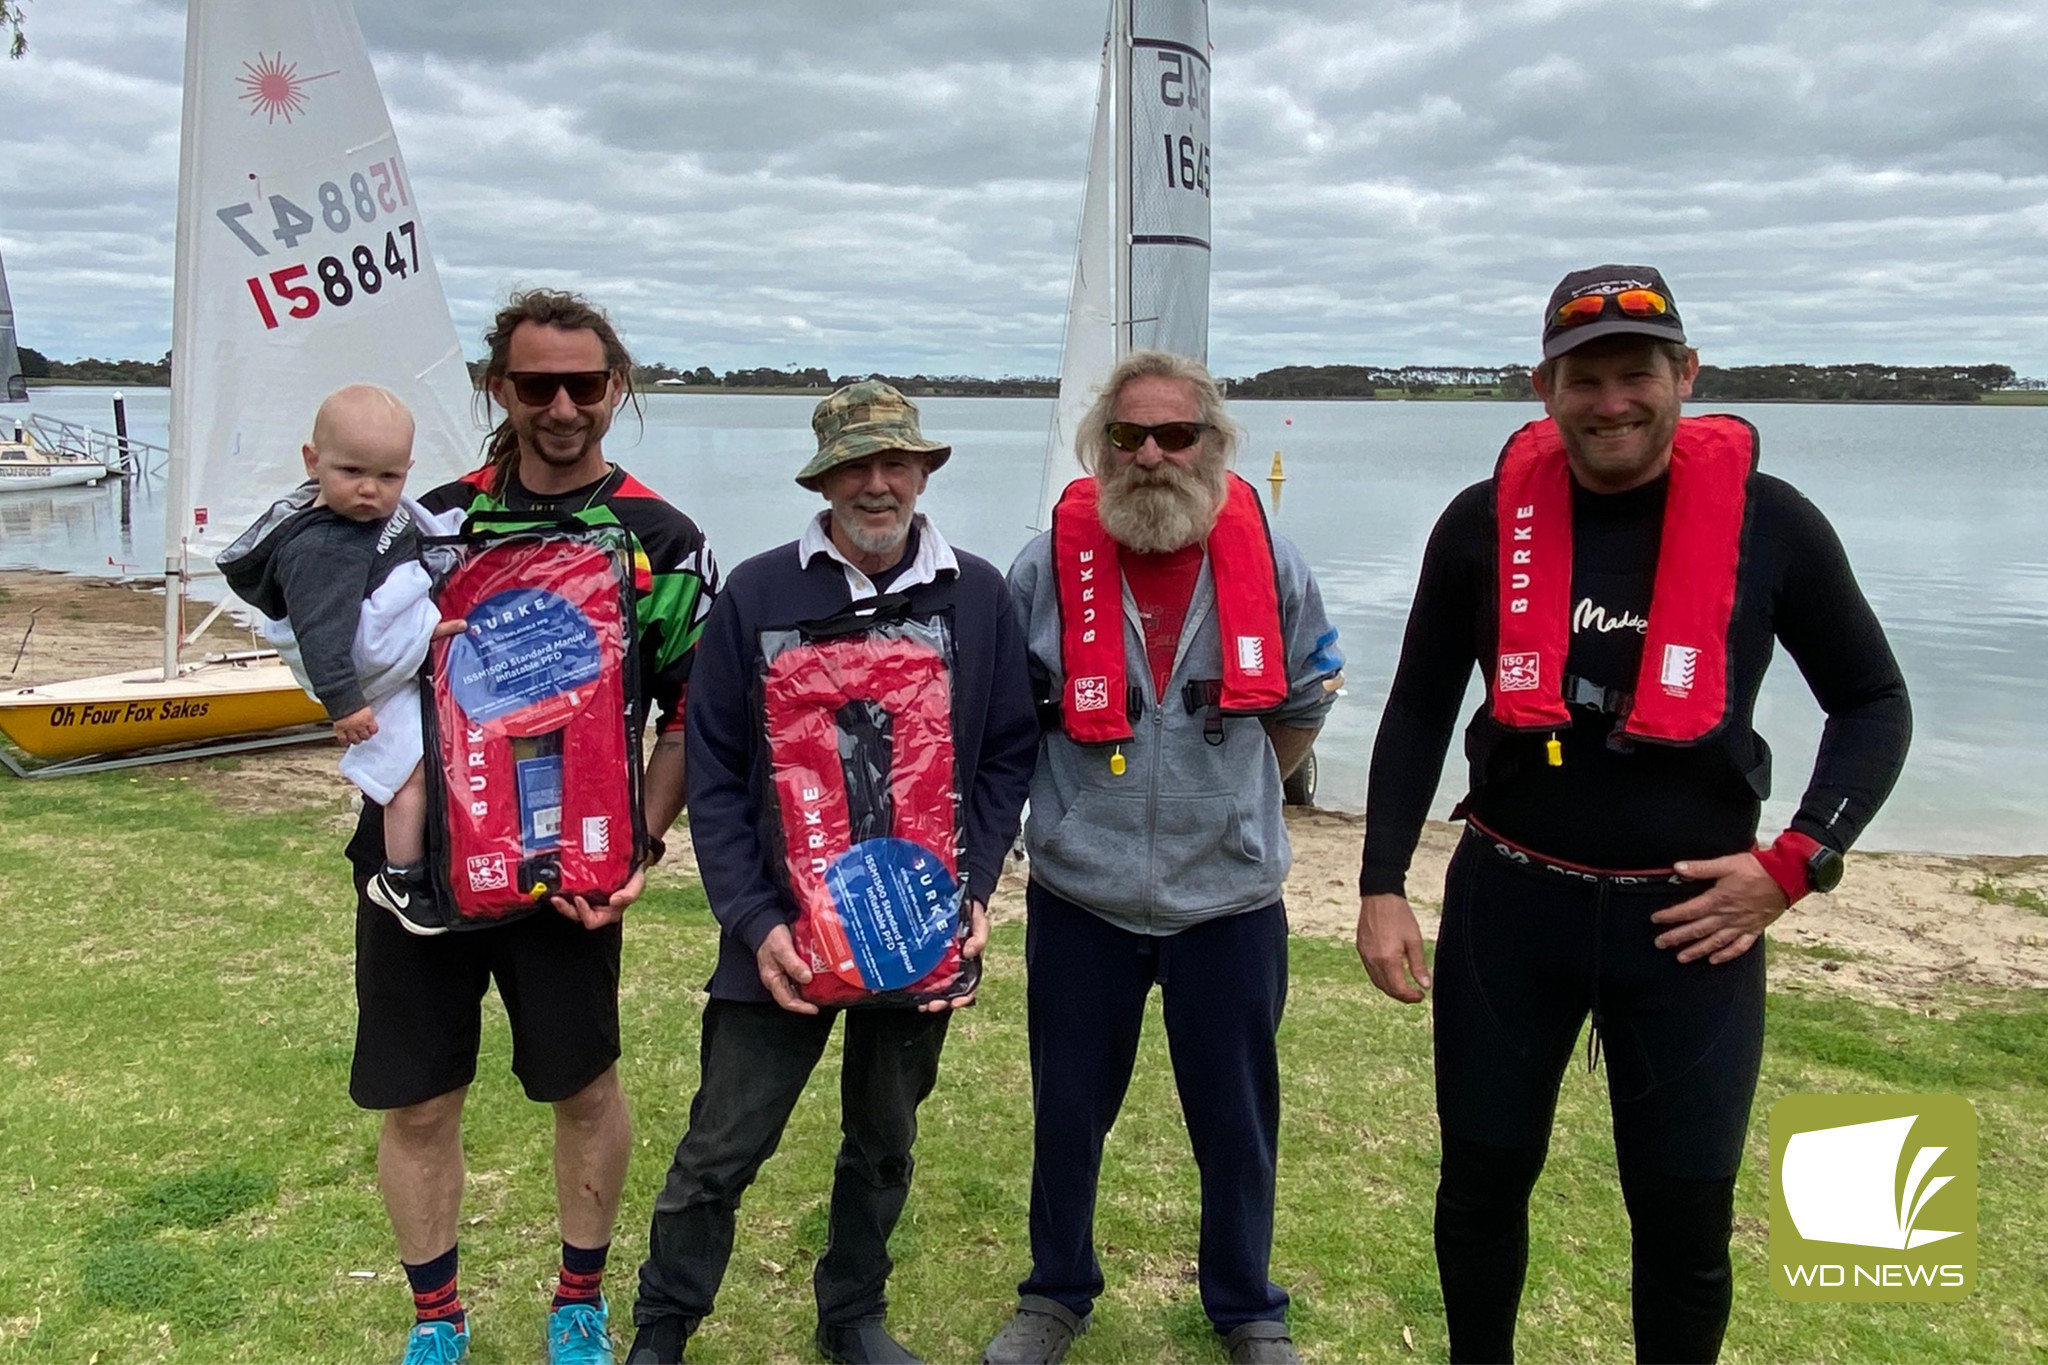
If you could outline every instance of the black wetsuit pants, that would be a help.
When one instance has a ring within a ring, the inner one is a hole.
[[[1728,964],[1678,963],[1676,951],[1656,948],[1651,912],[1695,895],[1700,887],[1667,881],[1583,875],[1522,861],[1470,828],[1450,866],[1435,967],[1435,1063],[1444,1155],[1436,1212],[1435,1239],[1453,1361],[1509,1361],[1527,1257],[1529,1196],[1544,1162],[1561,1078],[1589,1012],[1604,1044],[1617,1155],[1632,1232],[1632,1305],[1638,1361],[1715,1360],[1730,1309],[1732,1197],[1761,1058],[1765,979],[1762,944]]]

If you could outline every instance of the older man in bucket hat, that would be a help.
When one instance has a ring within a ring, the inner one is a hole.
[[[931,473],[950,457],[949,446],[923,439],[914,405],[886,383],[869,380],[836,391],[815,409],[817,454],[795,477],[830,504],[795,540],[747,561],[732,572],[700,640],[687,717],[690,828],[708,898],[721,927],[720,953],[702,1025],[700,1085],[653,1217],[628,1365],[680,1361],[685,1339],[709,1312],[731,1252],[740,1197],[770,1154],[829,1038],[837,1011],[812,1004],[800,992],[812,975],[791,934],[797,907],[777,869],[785,838],[769,795],[770,761],[757,695],[764,633],[822,620],[883,598],[918,619],[947,616],[953,639],[951,721],[970,929],[962,953],[977,956],[987,937],[986,903],[1018,826],[1040,733],[1028,687],[1023,640],[999,570],[952,547],[915,505]],[[909,1362],[916,1359],[884,1329],[887,1242],[909,1192],[917,1107],[934,1085],[950,1012],[972,996],[911,1009],[879,1007],[848,1011],[841,1085],[843,1139],[835,1171],[826,1244],[816,1264],[817,1347],[829,1361]]]

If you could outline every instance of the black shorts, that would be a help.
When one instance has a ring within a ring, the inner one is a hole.
[[[1739,1168],[1761,1061],[1765,995],[1764,943],[1724,965],[1677,961],[1677,949],[1658,949],[1650,913],[1698,894],[1706,884],[1609,877],[1579,877],[1516,862],[1469,825],[1449,868],[1434,971],[1435,1070],[1440,1123],[1453,1136],[1496,1147],[1543,1148],[1548,1142],[1559,1086],[1582,1026],[1591,1013],[1603,1041],[1616,1146],[1623,1162],[1687,1180],[1729,1179]]]
[[[420,937],[405,931],[390,913],[363,900],[359,881],[356,935],[357,1034],[349,1095],[361,1108],[383,1110],[418,1104],[467,1085],[475,1076],[481,1029],[481,1000],[494,979],[511,1024],[513,1069],[529,1099],[548,1103],[572,1097],[605,1072],[620,1056],[619,990],[621,925],[591,931],[547,908],[500,927]]]

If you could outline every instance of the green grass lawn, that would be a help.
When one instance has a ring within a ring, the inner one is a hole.
[[[0,788],[0,1361],[395,1361],[410,1305],[374,1184],[374,1124],[344,1094],[352,1039],[351,924],[337,810],[231,815],[173,769]],[[1807,992],[1772,996],[1768,1053],[1738,1205],[1736,1308],[1724,1360],[2048,1360],[2048,1001],[2024,995],[1944,1003],[1936,1017]],[[1286,1093],[1275,1277],[1294,1292],[1296,1341],[1311,1361],[1442,1359],[1445,1347],[1429,1232],[1435,1161],[1427,1015],[1378,998],[1345,945],[1296,939],[1283,1052]],[[1959,1305],[1787,1305],[1766,1284],[1766,1113],[1780,1095],[1800,1091],[1956,1091],[1974,1101],[1981,1119],[1980,1285]],[[1020,930],[998,931],[982,1003],[956,1021],[939,1090],[924,1109],[916,1189],[896,1242],[893,1325],[934,1362],[974,1360],[1024,1272],[1029,1153]],[[1098,1237],[1111,1286],[1072,1361],[1221,1360],[1195,1297],[1196,1187],[1155,1011],[1139,1071],[1105,1163]],[[524,1101],[506,1069],[507,1033],[493,1003],[469,1123],[462,1261],[479,1365],[537,1360],[554,1251],[547,1112]],[[1527,1360],[1629,1360],[1626,1227],[1613,1175],[1602,1078],[1568,1077],[1550,1164],[1538,1191],[1520,1348]],[[701,988],[714,958],[715,929],[700,894],[671,875],[633,913],[626,940],[624,1079],[635,1110],[636,1150],[613,1258],[613,1300],[623,1321],[650,1205],[693,1092]],[[727,1288],[691,1351],[701,1363],[812,1359],[809,1270],[822,1242],[836,1127],[836,1065],[830,1056],[746,1206]]]

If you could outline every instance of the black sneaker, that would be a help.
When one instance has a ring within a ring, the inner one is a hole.
[[[435,901],[430,880],[422,863],[403,866],[387,863],[366,883],[365,896],[373,904],[390,912],[407,932],[419,936],[436,936],[449,931]]]
[[[821,1355],[836,1365],[922,1365],[922,1361],[888,1333],[882,1317],[876,1316],[849,1323],[828,1326],[821,1323],[816,1332],[815,1343]]]
[[[625,1365],[685,1365],[684,1348],[694,1324],[682,1317],[665,1317],[638,1327],[626,1357]]]

